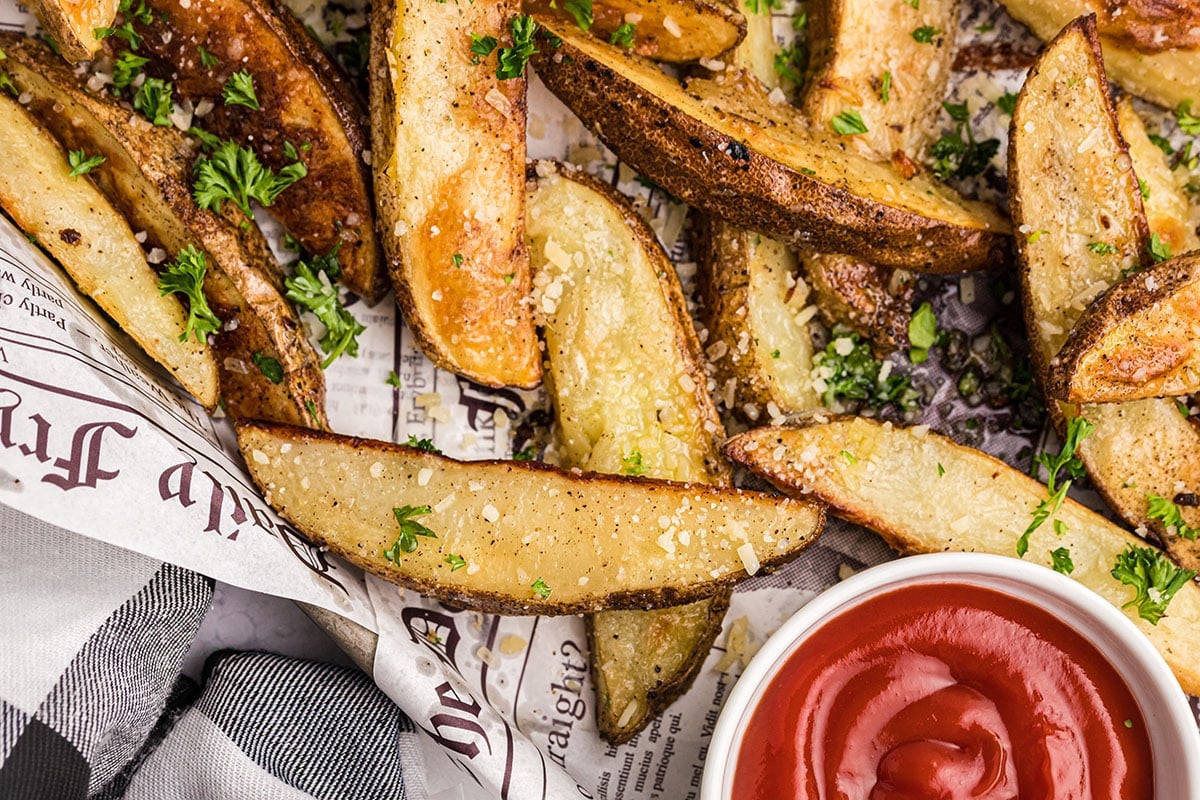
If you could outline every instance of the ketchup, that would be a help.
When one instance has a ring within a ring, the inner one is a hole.
[[[800,645],[769,684],[749,722],[740,745],[732,795],[735,800],[1148,800],[1153,797],[1151,757],[1144,718],[1123,679],[1093,645],[1042,608],[1001,592],[967,584],[934,583],[898,589],[863,601],[821,626]]]

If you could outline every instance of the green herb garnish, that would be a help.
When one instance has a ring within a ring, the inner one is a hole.
[[[188,245],[158,278],[158,288],[161,295],[175,293],[180,294],[187,298],[189,305],[189,313],[184,332],[180,337],[180,341],[185,341],[194,333],[197,341],[203,342],[207,334],[218,332],[221,322],[212,311],[203,292],[203,283],[207,267],[206,256],[193,245]]]
[[[68,176],[75,177],[89,173],[94,169],[104,163],[107,159],[103,156],[93,156],[89,157],[83,149],[78,150],[72,150],[68,152],[68,163],[71,168]]]
[[[156,126],[170,126],[171,122],[169,117],[173,110],[173,85],[158,78],[147,78],[138,89],[132,101],[134,108],[139,111]]]
[[[1123,584],[1133,586],[1136,592],[1134,599],[1124,604],[1123,608],[1136,606],[1140,617],[1154,625],[1161,619],[1174,595],[1197,574],[1191,570],[1180,569],[1160,552],[1150,547],[1136,547],[1132,545],[1118,555],[1110,574]]]
[[[440,454],[443,452],[434,445],[431,439],[427,438],[419,438],[414,435],[410,435],[404,445],[413,448],[432,453]]]
[[[1147,517],[1152,520],[1161,521],[1168,533],[1172,533],[1188,540],[1195,541],[1200,528],[1193,528],[1187,525],[1177,504],[1172,501],[1153,493],[1147,493],[1146,497],[1148,504]]]
[[[1061,547],[1051,551],[1052,568],[1057,572],[1068,575],[1072,573],[1074,569],[1074,565],[1068,548]]]
[[[498,55],[497,77],[502,80],[518,78],[523,74],[528,59],[536,50],[533,38],[538,26],[529,15],[521,14],[513,17],[511,23],[513,46],[501,48]],[[590,14],[590,0],[588,4]]]
[[[340,272],[340,267],[334,267],[335,274],[330,274],[328,256],[313,258],[311,263],[302,260],[295,263],[293,275],[285,279],[286,297],[302,309],[312,312],[327,330],[318,342],[327,356],[321,365],[324,370],[344,352],[352,357],[356,357],[358,353],[357,336],[366,329],[341,303],[337,289],[331,282]]]
[[[926,361],[928,357],[928,350],[937,343],[939,337],[936,318],[929,302],[923,302],[913,314],[909,323],[908,330],[910,345],[909,357],[912,363],[917,364]]]
[[[253,77],[248,70],[243,69],[230,75],[223,87],[222,96],[225,105],[240,105],[256,110],[260,110],[260,105],[255,93]]]
[[[543,600],[549,598],[552,590],[550,588],[541,577],[538,577],[532,585],[531,583],[531,588],[536,595]]]
[[[406,505],[391,509],[400,528],[400,535],[391,548],[384,552],[385,558],[399,566],[402,557],[400,552],[409,553],[414,552],[418,546],[417,536],[437,538],[434,532],[413,518],[433,513],[430,505],[414,506]]]
[[[113,72],[112,76],[114,88],[119,92],[123,92],[138,76],[141,72],[143,67],[148,63],[149,59],[135,54],[128,50],[124,50],[113,63]]]
[[[854,109],[846,109],[834,117],[831,122],[834,131],[840,135],[860,135],[868,132],[868,128],[863,120],[859,111]]]
[[[252,360],[259,367],[260,371],[268,380],[274,384],[280,384],[284,376],[283,370],[279,362],[275,359],[269,356],[264,356],[260,351],[252,354]]]
[[[926,25],[928,26],[922,26],[912,31],[912,38],[918,42],[923,43],[930,44],[934,43],[934,38],[945,32],[935,27]]]
[[[610,36],[609,41],[612,44],[621,47],[630,48],[634,45],[636,23],[626,22],[620,25]]]
[[[460,556],[455,554],[449,554],[443,561],[451,566],[451,573],[467,566],[466,560]]]
[[[272,205],[282,192],[307,174],[307,167],[299,161],[286,165],[277,173],[262,164],[254,152],[231,141],[223,141],[210,156],[203,156],[196,161],[194,168],[195,178],[193,186],[194,200],[203,208],[219,212],[224,201],[232,201],[248,218],[252,218],[251,199],[266,207]]]
[[[956,124],[954,132],[943,135],[930,149],[930,154],[934,159],[933,170],[940,179],[947,180],[953,177],[966,178],[983,173],[993,156],[998,152],[999,140],[994,138],[976,142],[970,126],[968,105],[965,101],[961,104],[943,103],[943,107]]]
[[[643,463],[643,457],[639,450],[634,450],[627,456],[622,456],[622,466],[621,473],[626,475],[639,476],[645,474],[647,469]]]

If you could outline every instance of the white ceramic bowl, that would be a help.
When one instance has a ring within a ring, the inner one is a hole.
[[[861,572],[818,595],[782,625],[753,658],[726,701],[710,742],[702,783],[701,800],[731,800],[734,774],[743,733],[771,680],[810,633],[841,612],[870,597],[912,585],[943,582],[966,583],[997,590],[1045,608],[1095,646],[1124,679],[1143,713],[1150,738],[1156,800],[1200,799],[1200,735],[1185,696],[1166,663],[1134,623],[1114,607],[1078,583],[1047,568],[1013,558],[975,553],[941,553],[902,558]]]

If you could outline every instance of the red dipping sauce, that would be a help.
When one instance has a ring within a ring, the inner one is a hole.
[[[740,743],[732,797],[741,800],[1147,800],[1154,796],[1151,755],[1145,722],[1127,685],[1096,647],[1040,607],[994,590],[967,584],[929,583],[872,596],[810,633],[770,682],[749,721]]]

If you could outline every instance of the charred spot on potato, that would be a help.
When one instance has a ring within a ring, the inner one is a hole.
[[[71,228],[67,228],[60,231],[59,235],[61,240],[65,243],[71,245],[77,245],[81,240],[81,234],[76,230]]]

